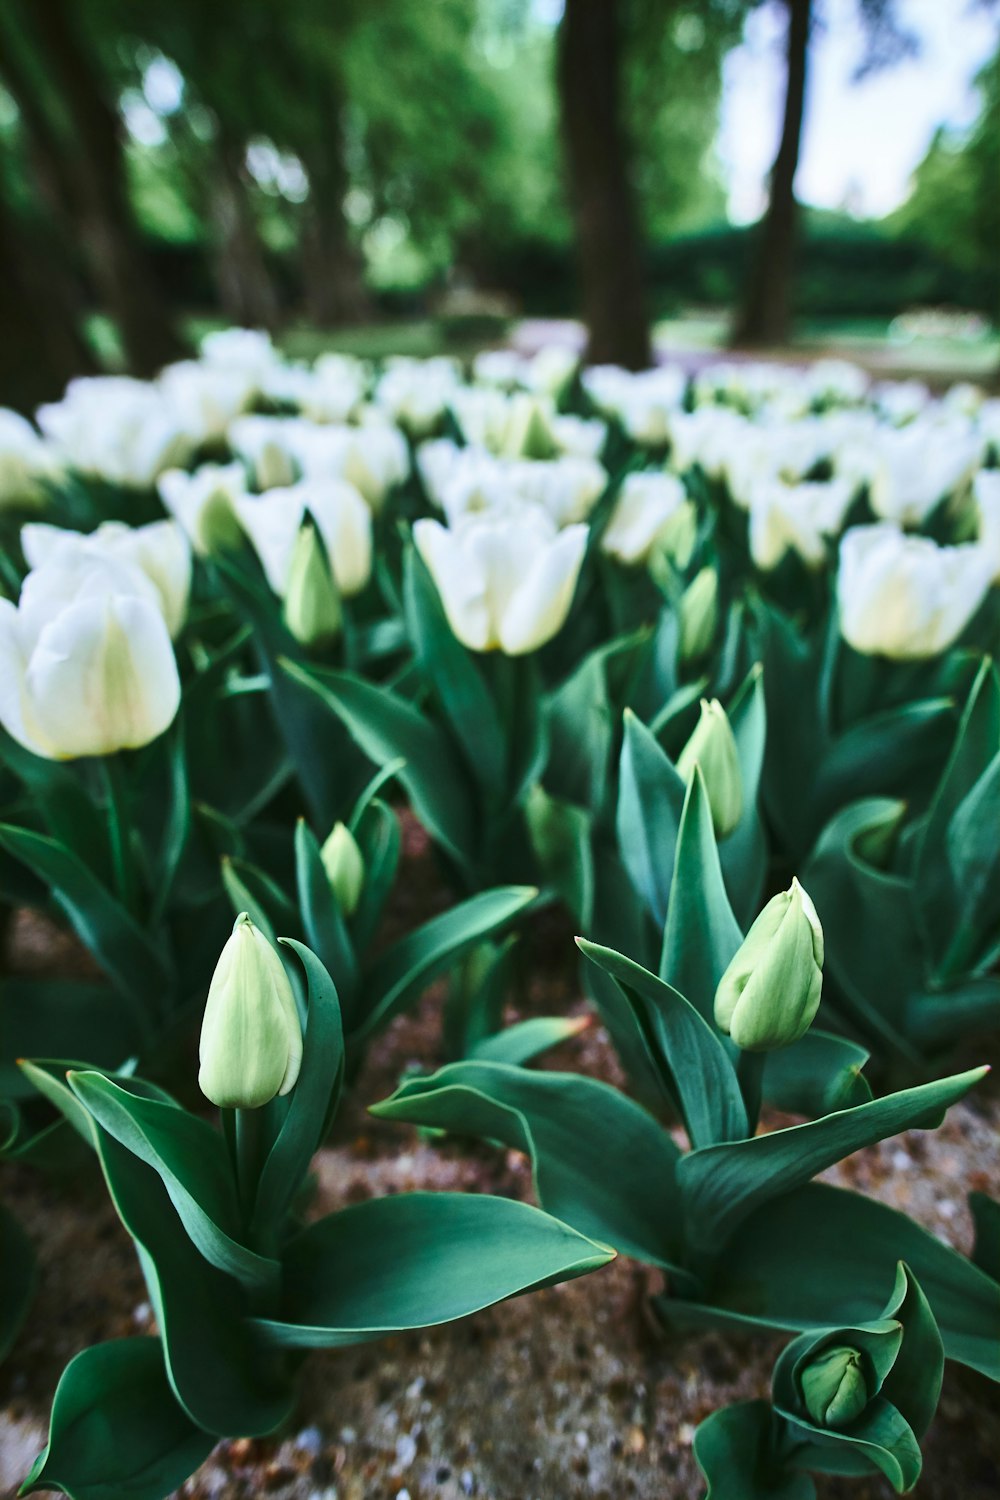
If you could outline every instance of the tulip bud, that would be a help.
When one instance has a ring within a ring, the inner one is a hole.
[[[550,460],[556,457],[559,452],[550,424],[540,403],[530,395],[521,393],[512,397],[510,419],[504,449],[504,455],[513,459]]]
[[[337,822],[321,848],[322,863],[340,908],[345,917],[351,917],[357,908],[365,881],[365,865],[361,851],[353,835],[344,823]]]
[[[708,654],[715,636],[718,622],[718,575],[712,567],[706,566],[695,577],[682,596],[679,603],[680,631],[680,658],[686,663]]]
[[[742,776],[736,743],[725,711],[718,700],[709,701],[702,699],[699,722],[677,759],[677,771],[687,786],[691,784],[696,764],[700,766],[705,783],[716,837],[721,839],[726,837],[738,826],[743,810]]]
[[[241,913],[218,961],[210,986],[201,1030],[199,1086],[208,1099],[220,1107],[255,1109],[292,1090],[298,1076],[302,1054],[302,1034],[294,996],[281,959],[265,936]]]
[[[822,929],[814,905],[796,878],[789,889],[773,897],[756,919],[720,981],[713,1004],[716,1023],[744,1051],[763,1052],[787,1046],[799,1040],[809,1028],[819,1006],[824,948]]]
[[[328,643],[337,637],[342,623],[341,606],[327,561],[313,526],[307,523],[299,532],[293,552],[284,604],[284,620],[290,632],[300,644],[308,647]]]
[[[691,560],[697,538],[698,522],[697,507],[693,501],[685,500],[673,513],[659,534],[658,541],[659,548],[670,557],[675,565],[681,569],[686,568]],[[714,634],[714,625],[710,634]]]
[[[861,1352],[849,1346],[834,1346],[826,1349],[807,1365],[799,1377],[803,1400],[809,1415],[818,1426],[839,1430],[846,1428],[864,1411],[869,1399],[869,1390]]]

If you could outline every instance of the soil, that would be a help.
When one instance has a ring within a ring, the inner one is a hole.
[[[509,1302],[454,1325],[307,1360],[295,1429],[273,1439],[224,1441],[179,1493],[196,1500],[454,1500],[471,1495],[483,1500],[695,1500],[704,1493],[691,1444],[697,1423],[723,1403],[765,1394],[778,1342],[712,1334],[666,1340],[649,1313],[649,1296],[658,1289],[656,1274],[624,1257],[586,1279]],[[36,1244],[42,1270],[38,1298],[21,1337],[0,1373],[0,1495],[12,1494],[44,1440],[51,1394],[64,1365],[79,1349],[106,1338],[153,1329],[137,1259],[96,1178],[58,1184],[22,1167],[4,1167],[3,1196]],[[438,1061],[440,985],[430,990],[414,1013],[399,1018],[373,1048],[330,1144],[317,1156],[317,1214],[374,1195],[420,1188],[487,1191],[530,1200],[530,1170],[518,1155],[452,1141],[430,1142],[411,1127],[375,1120],[364,1111],[413,1066],[426,1070]],[[968,1251],[973,1233],[964,1195],[973,1187],[1000,1197],[1000,1092],[989,1083],[953,1110],[938,1132],[911,1132],[856,1155],[826,1176],[904,1209],[947,1242]],[[1000,1490],[1000,1417],[994,1385],[949,1365],[940,1410],[923,1447],[926,1464],[916,1494],[924,1500],[995,1500]],[[530,935],[532,978],[510,1015],[587,1013],[576,983],[568,930],[547,914]],[[404,867],[392,926],[408,927],[446,900],[419,829],[407,820]],[[49,954],[49,972],[74,963],[73,947],[46,930],[38,917],[20,916],[12,929],[8,965],[37,968],[39,952]],[[594,1024],[543,1061],[622,1083],[620,1070],[601,1027]],[[816,1479],[820,1500],[882,1500],[893,1492],[885,1482]]]

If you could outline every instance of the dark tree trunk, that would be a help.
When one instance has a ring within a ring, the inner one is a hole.
[[[791,335],[793,270],[800,210],[794,192],[794,181],[799,159],[807,77],[812,0],[784,0],[789,13],[786,50],[787,74],[783,127],[779,148],[771,171],[768,207],[755,235],[754,258],[743,304],[731,340],[738,345],[760,346],[786,343]]]
[[[352,239],[344,207],[349,178],[345,167],[341,101],[325,82],[322,109],[326,124],[319,150],[304,159],[309,179],[309,193],[304,209],[301,239],[302,282],[306,316],[316,326],[333,327],[362,322],[371,317],[372,301],[364,280],[362,259]]]
[[[122,123],[113,102],[106,98],[95,66],[79,36],[67,0],[35,0],[29,11],[32,35],[50,86],[55,89],[69,122],[72,138],[64,142],[17,77],[10,77],[11,88],[37,149],[49,165],[49,184],[60,192],[65,220],[72,225],[100,303],[117,324],[129,365],[139,374],[150,374],[180,351],[154,273],[139,241],[129,206]]]
[[[242,326],[274,329],[278,318],[278,298],[267,264],[255,220],[246,182],[243,147],[220,134],[217,149],[217,172],[207,209],[214,230],[215,248],[215,279],[221,308],[227,320]]]
[[[589,332],[587,356],[591,362],[611,362],[636,370],[650,365],[651,355],[638,216],[630,177],[627,138],[621,114],[620,83],[621,41],[616,0],[567,0],[559,31],[557,69],[564,143],[576,229],[583,315]]]

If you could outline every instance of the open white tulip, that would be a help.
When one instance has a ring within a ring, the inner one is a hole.
[[[206,556],[221,547],[238,545],[242,534],[236,514],[236,500],[246,496],[246,472],[240,462],[224,465],[204,464],[192,473],[177,469],[169,470],[160,476],[156,486],[162,503],[184,530],[196,554]]]
[[[188,460],[193,447],[192,441],[165,395],[153,384],[126,377],[83,377],[70,382],[62,401],[42,406],[37,413],[38,424],[62,460],[78,472],[129,488],[144,489],[153,485],[159,474]]]
[[[942,548],[929,538],[908,536],[890,523],[850,528],[842,538],[837,589],[842,635],[857,652],[899,659],[920,659],[937,655],[953,644],[980,606],[990,586],[992,563],[987,550],[976,543]]]
[[[978,537],[980,544],[991,560],[993,583],[1000,583],[1000,470],[983,470],[976,475],[973,484],[973,494],[978,515]]]
[[[820,567],[826,561],[826,538],[836,535],[840,531],[854,495],[854,485],[846,477],[823,482],[805,482],[791,486],[779,480],[770,480],[750,491],[750,549],[755,566],[766,571],[777,567],[788,551],[795,551],[810,568]]]
[[[626,564],[644,563],[671,519],[685,503],[685,493],[683,485],[677,476],[663,472],[632,472],[625,479],[613,511],[600,542],[601,550]]]
[[[570,608],[586,546],[589,528],[581,523],[558,531],[548,515],[534,507],[511,506],[505,511],[468,517],[451,530],[434,520],[419,520],[413,527],[414,540],[438,590],[452,632],[469,649],[482,652],[498,649],[510,656],[526,654],[544,645],[562,627]]]
[[[919,526],[939,502],[965,486],[978,464],[982,447],[981,440],[965,419],[938,421],[920,419],[898,431],[887,428],[876,429],[873,442],[855,456],[858,469],[869,482],[871,507],[879,517],[906,526]]]
[[[92,558],[108,558],[136,566],[154,585],[169,633],[173,639],[180,633],[187,615],[191,581],[191,556],[189,544],[179,525],[170,519],[134,528],[122,522],[110,521],[102,523],[93,533],[86,534],[42,523],[29,523],[21,529],[21,547],[30,568],[37,569],[54,559],[78,557],[84,562]]]
[[[295,545],[307,510],[312,517],[324,546],[338,594],[346,598],[358,594],[368,584],[372,567],[372,514],[356,488],[341,479],[309,480],[287,488],[270,490],[260,496],[242,498],[235,503],[238,518],[260,559],[270,587],[281,598],[286,597]]]
[[[295,427],[303,425],[300,419],[256,414],[241,417],[233,422],[229,431],[229,441],[232,449],[247,465],[259,490],[290,486],[298,478],[299,470],[291,449],[291,440]]]
[[[258,388],[254,376],[238,369],[208,364],[194,360],[184,360],[166,367],[159,376],[158,384],[180,425],[196,444],[220,440],[226,436],[230,423],[249,406]]]
[[[0,722],[16,741],[42,757],[59,760],[104,755],[144,745],[163,733],[174,719],[180,700],[180,679],[157,591],[144,572],[118,560],[75,554],[55,558],[26,577],[17,606],[0,599]]]
[[[50,448],[27,419],[14,411],[0,407],[0,508],[9,505],[36,505],[44,501],[44,490],[39,481],[58,473],[58,465]]]

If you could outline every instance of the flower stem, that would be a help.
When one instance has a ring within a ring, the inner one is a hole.
[[[120,902],[131,914],[135,915],[135,891],[129,845],[129,823],[126,810],[127,802],[120,755],[109,755],[101,758],[99,764],[106,795],[109,839],[114,890]]]

